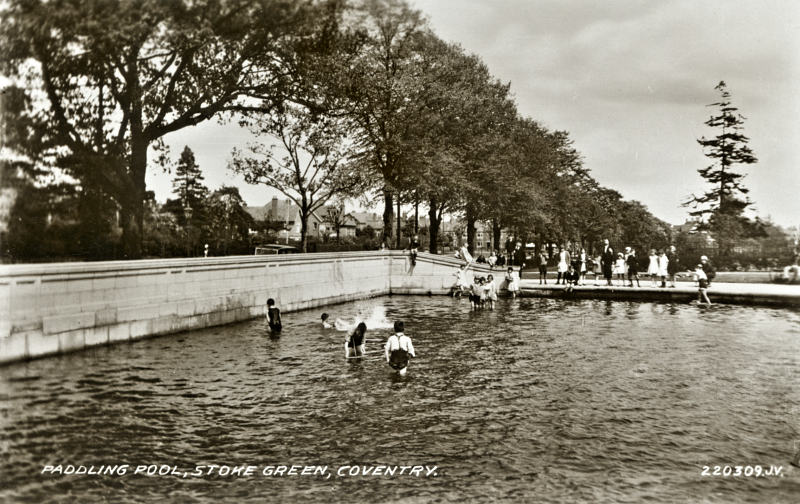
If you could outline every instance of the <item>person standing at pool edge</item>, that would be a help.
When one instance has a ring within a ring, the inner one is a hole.
[[[603,275],[605,277],[608,286],[612,286],[613,265],[614,267],[615,255],[613,249],[610,247],[608,239],[604,239],[604,245],[601,254],[601,263]]]
[[[270,329],[273,333],[277,333],[281,332],[282,328],[282,324],[281,320],[280,309],[276,307],[274,299],[270,298],[267,301],[267,313],[268,321]]]
[[[401,321],[394,321],[394,328],[395,334],[389,337],[385,347],[385,356],[387,361],[392,368],[396,370],[402,375],[406,373],[409,360],[409,356],[415,357],[413,345],[410,338],[404,334],[404,323]]]

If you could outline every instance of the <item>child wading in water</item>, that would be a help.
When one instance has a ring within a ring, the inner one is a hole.
[[[409,356],[415,357],[413,345],[410,338],[404,334],[404,323],[401,321],[395,321],[394,326],[395,334],[389,337],[385,347],[385,357],[390,366],[402,375],[406,373],[409,360]]]
[[[323,313],[321,317],[322,323],[322,325],[324,329],[328,329],[333,328],[333,325],[328,322],[329,316],[327,313]]]
[[[353,331],[353,332],[347,335],[345,341],[345,354],[346,358],[362,356],[365,352],[365,335],[367,328],[365,322],[360,322]]]
[[[474,277],[472,283],[470,287],[469,296],[470,303],[473,310],[478,308],[481,303],[482,282],[480,277]]]
[[[268,321],[270,329],[273,333],[279,333],[282,329],[282,324],[281,320],[280,309],[276,307],[274,299],[270,298],[267,301],[267,313]]]
[[[494,305],[498,298],[497,293],[497,287],[494,282],[493,275],[488,275],[486,284],[484,288],[485,295],[489,305],[490,310],[494,310]]]
[[[519,287],[518,276],[515,275],[512,267],[508,267],[505,277],[507,284],[507,288],[509,292],[512,296],[512,299],[516,297],[516,296],[519,291]]]
[[[702,303],[705,302],[710,305],[712,304],[707,294],[708,284],[708,279],[702,264],[698,264],[694,272],[694,276],[698,283],[698,302]]]

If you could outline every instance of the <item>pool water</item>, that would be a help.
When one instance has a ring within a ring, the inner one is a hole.
[[[333,318],[380,313],[389,321],[402,319],[418,353],[405,377],[397,376],[381,358],[381,344],[392,331],[385,328],[368,330],[367,358],[344,360],[344,332],[322,329],[318,310],[284,314],[282,336],[271,338],[264,319],[97,349],[0,368],[0,447],[0,500],[15,502],[63,501],[296,502],[796,502],[800,493],[800,469],[789,464],[800,449],[800,312],[726,305],[713,306],[547,299],[501,299],[495,310],[470,311],[469,302],[448,297],[394,296],[325,307]],[[45,466],[98,466],[129,464],[126,475],[41,474]],[[351,467],[435,466],[434,474],[350,475]],[[782,467],[778,476],[713,476],[714,466]],[[253,476],[190,475],[196,465],[258,466]],[[264,466],[329,466],[327,475],[263,475]],[[177,466],[174,475],[133,474],[134,466]]]

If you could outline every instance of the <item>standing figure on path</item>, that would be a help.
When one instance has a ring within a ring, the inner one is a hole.
[[[637,287],[640,287],[639,279],[638,274],[638,260],[635,254],[635,249],[631,249],[627,258],[626,262],[628,270],[628,274],[629,286],[633,288],[633,280],[635,277],[636,281]]]
[[[267,312],[268,322],[271,332],[276,333],[281,332],[282,328],[280,309],[277,306],[276,308],[274,299],[270,298],[267,301]]]
[[[668,264],[669,260],[664,250],[661,250],[658,259],[658,275],[661,279],[661,288],[666,288],[666,281],[668,274]]]
[[[694,272],[694,277],[698,284],[698,302],[701,303],[705,302],[710,305],[712,304],[707,294],[707,290],[709,286],[708,279],[705,271],[704,270],[704,265],[702,264],[698,264]]]
[[[509,265],[513,265],[514,259],[514,255],[513,255],[515,248],[513,241],[508,237],[505,243],[506,257]]]
[[[651,284],[653,287],[657,286],[656,279],[658,272],[658,257],[656,253],[655,249],[651,249],[649,257],[649,261],[647,273],[651,279]]]
[[[679,259],[676,252],[676,248],[674,245],[669,247],[669,251],[667,255],[668,260],[667,271],[670,283],[669,287],[674,288],[676,287],[675,283],[677,274],[680,269]]]
[[[556,284],[560,284],[562,279],[566,285],[566,274],[571,261],[571,257],[568,251],[563,248],[563,246],[559,246],[558,260],[557,271],[557,280]]]
[[[583,247],[581,248],[579,256],[579,265],[580,281],[580,285],[585,285],[585,280],[587,272],[589,259],[588,255]]]
[[[593,265],[594,283],[595,287],[599,284],[599,280],[602,275],[602,255],[597,255],[592,261]]]
[[[525,250],[522,246],[521,242],[517,242],[516,247],[514,251],[514,261],[516,265],[520,267],[520,278],[522,278],[522,270],[526,264],[526,257]]]
[[[404,323],[401,321],[395,321],[394,326],[395,334],[389,337],[385,347],[385,357],[390,366],[402,375],[406,373],[409,360],[409,356],[416,357],[411,339],[404,334]]]
[[[608,286],[612,286],[612,279],[615,256],[613,249],[610,247],[608,239],[604,239],[604,245],[601,254],[601,264],[603,275],[605,278]]]
[[[412,266],[415,266],[419,247],[420,247],[419,236],[415,234],[409,244],[410,254],[410,261]]]
[[[614,268],[614,272],[620,282],[620,286],[625,286],[626,262],[623,253],[618,253]]]
[[[541,250],[538,256],[539,283],[542,284],[542,283],[547,284],[546,278],[547,274],[547,263],[548,259],[547,255],[544,250]]]
[[[345,354],[346,358],[362,356],[365,352],[365,335],[367,328],[365,322],[360,322],[353,331],[353,332],[346,335],[345,342]]]

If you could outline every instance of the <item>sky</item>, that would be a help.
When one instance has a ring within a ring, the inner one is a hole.
[[[466,51],[480,55],[497,78],[510,84],[521,115],[530,117],[552,130],[568,130],[592,175],[603,185],[618,190],[624,198],[642,201],[655,216],[674,224],[685,222],[688,210],[680,205],[692,193],[700,193],[706,187],[697,170],[710,164],[696,139],[717,134],[703,124],[715,110],[707,106],[720,98],[714,87],[723,79],[739,112],[745,117],[744,130],[759,161],[742,169],[757,214],[785,227],[800,225],[800,96],[800,2],[793,0],[496,0],[411,0],[411,4],[426,15],[432,28],[442,39],[460,44]],[[237,185],[249,205],[264,205],[277,192],[262,186],[249,186],[225,169],[232,148],[250,141],[249,135],[235,126],[209,122],[165,137],[175,159],[186,144],[192,148],[212,190],[224,183]],[[170,175],[153,171],[146,180],[161,201],[170,196]]]

